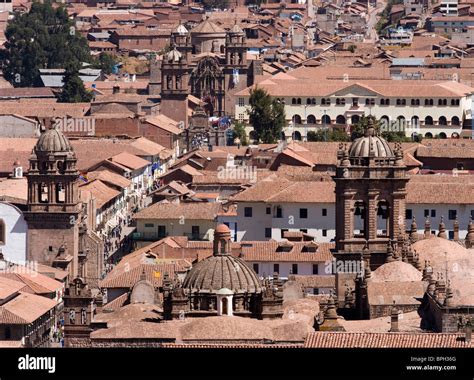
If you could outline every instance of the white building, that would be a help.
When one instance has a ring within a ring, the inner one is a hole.
[[[332,181],[307,181],[291,182],[282,178],[260,181],[252,187],[236,195],[233,199],[237,204],[237,241],[270,240],[283,241],[284,231],[300,231],[315,237],[316,242],[331,242],[335,237],[335,202],[334,185]],[[440,220],[443,217],[449,239],[454,238],[454,222],[457,218],[459,225],[459,238],[464,239],[467,233],[467,229],[470,218],[474,218],[474,180],[471,176],[427,175],[412,176],[407,188],[407,200],[405,220],[408,231],[413,217],[416,219],[419,233],[423,233],[425,219],[430,218],[432,232],[437,234]],[[361,230],[363,226],[362,214],[355,209],[355,227]],[[386,226],[384,215],[378,215],[378,226]],[[384,231],[379,229],[380,234]]]
[[[28,227],[21,211],[15,206],[9,203],[0,201],[0,249],[6,261],[22,264],[26,262],[27,234]]]
[[[407,136],[417,133],[427,137],[438,135],[443,138],[455,136],[460,133],[464,122],[471,118],[472,88],[461,83],[453,81],[367,79],[367,69],[349,70],[347,74],[339,72],[329,79],[318,71],[323,69],[305,67],[286,73],[281,73],[259,83],[258,87],[264,89],[273,97],[284,104],[287,123],[282,138],[292,137],[297,140],[305,139],[308,131],[315,130],[326,127],[335,127],[346,128],[358,122],[362,116],[372,115],[382,122],[389,131],[404,131]],[[251,88],[249,87],[236,94],[237,99],[235,113],[236,117],[243,122],[249,122],[249,96]],[[374,69],[374,76],[378,78],[381,74],[379,69]],[[251,133],[252,128],[248,126],[248,132]]]

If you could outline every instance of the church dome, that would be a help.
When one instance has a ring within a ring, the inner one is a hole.
[[[60,130],[53,126],[41,134],[36,144],[35,149],[36,152],[72,152],[73,150],[68,140]]]
[[[371,157],[386,158],[395,156],[387,141],[383,138],[375,135],[375,130],[372,119],[369,119],[369,125],[365,131],[365,135],[355,140],[352,144],[349,151],[349,157]]]
[[[226,288],[236,293],[260,293],[262,289],[261,283],[257,275],[248,265],[245,261],[230,254],[230,229],[225,225],[221,224],[216,227],[214,234],[214,251],[213,256],[207,258],[195,264],[185,277],[183,287],[193,292],[197,290],[202,291],[217,291],[220,289]]]
[[[220,254],[209,257],[194,265],[184,279],[183,288],[189,289],[193,292],[197,290],[202,291],[217,291],[223,288],[232,289],[236,293],[260,293],[262,289],[260,281],[257,275],[248,265],[244,260],[225,254]]]
[[[382,265],[371,273],[372,282],[414,282],[422,280],[422,273],[416,269],[412,264],[406,263],[402,261],[393,261],[395,262],[386,263]]]

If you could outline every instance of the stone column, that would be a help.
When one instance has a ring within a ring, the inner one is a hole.
[[[367,206],[366,215],[367,220],[365,224],[368,229],[366,232],[366,239],[371,240],[377,238],[377,204],[379,192],[375,190],[369,190]]]

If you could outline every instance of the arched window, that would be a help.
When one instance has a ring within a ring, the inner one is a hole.
[[[441,106],[446,106],[447,104],[447,99],[438,99],[438,105]]]
[[[307,124],[316,124],[316,117],[313,115],[308,115],[307,118]]]
[[[419,128],[419,117],[417,116],[413,116],[411,119],[411,127],[414,128]]]
[[[322,123],[325,124],[331,124],[331,119],[329,115],[323,115],[322,119]]]
[[[433,99],[425,99],[425,106],[433,106]]]
[[[297,100],[297,104],[302,104],[301,98],[298,98]]]
[[[316,98],[312,98],[311,100],[311,104],[314,105],[318,104],[316,102]]]
[[[451,120],[451,125],[460,125],[460,120],[457,116],[453,116]]]
[[[250,131],[249,136],[250,140],[255,141],[256,141],[256,132],[254,131]]]
[[[306,104],[309,105],[311,105],[311,98],[307,98],[306,100]]]
[[[431,116],[427,116],[426,118],[425,116],[425,125],[433,125],[433,118]]]
[[[294,140],[300,141],[302,140],[301,133],[299,131],[295,131],[294,133],[293,131],[292,138]]]
[[[442,116],[441,116],[438,121],[438,124],[441,125],[447,125],[447,121],[446,117]]]
[[[301,124],[301,120],[302,120],[300,115],[297,114],[292,117],[292,122],[295,124]]]
[[[440,139],[446,139],[447,137],[446,133],[442,132],[440,133],[438,134],[440,135],[438,135]]]
[[[425,135],[425,138],[431,138],[429,139],[433,138],[433,136],[431,132],[427,132]]]
[[[0,245],[5,245],[6,243],[6,225],[3,219],[0,219]]]
[[[297,100],[296,102],[296,98],[292,98],[292,103],[293,105],[296,104]]]
[[[346,120],[345,116],[342,115],[338,115],[336,118],[336,124],[346,124]]]
[[[353,115],[351,118],[351,124],[356,124],[360,121],[360,117],[357,115]]]

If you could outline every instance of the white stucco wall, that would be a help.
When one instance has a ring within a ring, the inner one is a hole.
[[[5,245],[0,245],[0,247],[5,258],[9,261],[20,263],[25,263],[26,259],[27,237],[27,233],[28,227],[21,211],[17,207],[5,202],[0,202],[0,219],[2,219],[5,224],[6,230],[6,238]]]

